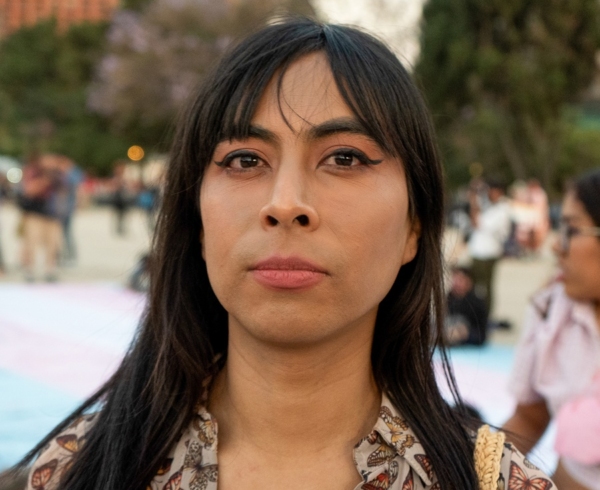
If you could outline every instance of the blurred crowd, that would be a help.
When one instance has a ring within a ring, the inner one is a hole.
[[[127,216],[132,207],[142,208],[147,214],[148,229],[153,230],[155,213],[160,194],[160,175],[155,171],[151,179],[144,179],[139,167],[117,162],[110,178],[95,178],[87,174],[71,159],[63,155],[46,153],[29,155],[23,166],[19,183],[10,183],[5,174],[0,173],[0,203],[12,200],[21,213],[15,232],[20,240],[19,264],[26,282],[34,282],[37,278],[49,282],[58,281],[60,268],[76,266],[77,260],[77,246],[73,230],[73,219],[78,209],[92,204],[110,206],[114,212],[114,232],[121,237],[127,235]],[[6,272],[6,264],[2,251],[2,233],[7,233],[0,222],[0,275]]]
[[[547,194],[538,180],[516,181],[508,188],[502,180],[474,178],[463,192],[457,194],[457,201],[449,215],[449,225],[458,229],[465,246],[463,253],[452,266],[447,303],[447,326],[448,342],[452,345],[482,345],[486,342],[488,330],[495,328],[511,328],[507,320],[489,318],[494,306],[494,279],[499,261],[506,257],[511,257],[532,260],[539,254],[551,228],[552,218]]]

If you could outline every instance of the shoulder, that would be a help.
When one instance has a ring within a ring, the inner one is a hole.
[[[497,489],[518,490],[526,488],[532,488],[544,490],[549,490],[556,487],[551,480],[543,471],[533,464],[510,443],[505,443],[501,461],[500,476],[497,485]]]
[[[85,439],[86,435],[94,421],[95,414],[90,415],[85,415],[77,419],[61,433],[55,437],[42,449],[38,458],[34,463],[29,474],[27,484],[27,490],[37,490],[41,488],[45,490],[53,490],[57,488],[58,484],[62,477],[71,466],[73,458],[80,448]]]

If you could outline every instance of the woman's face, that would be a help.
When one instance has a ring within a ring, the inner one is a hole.
[[[252,136],[246,139],[220,142],[205,172],[200,195],[200,204],[203,226],[202,249],[212,287],[229,315],[229,329],[239,328],[256,339],[288,345],[304,345],[332,338],[357,327],[373,328],[378,305],[390,289],[402,265],[413,259],[417,251],[419,226],[408,217],[409,198],[402,161],[386,154],[363,130],[337,89],[326,58],[321,53],[304,57],[292,64],[284,74],[279,95],[276,81],[272,81],[263,94],[252,122]]]
[[[558,239],[554,246],[554,251],[558,259],[562,274],[566,293],[575,300],[586,301],[600,301],[600,241],[597,237],[581,234],[570,237],[568,251],[562,250]],[[564,198],[562,210],[562,220],[565,225],[574,227],[576,229],[596,226],[592,219],[581,202],[573,192],[568,192]]]

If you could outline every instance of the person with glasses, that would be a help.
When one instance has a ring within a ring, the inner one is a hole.
[[[514,434],[514,442],[521,451],[528,454],[539,440],[552,420],[556,420],[558,435],[554,447],[560,459],[553,479],[558,488],[573,490],[600,490],[600,410],[588,410],[592,406],[598,406],[600,367],[600,170],[597,169],[582,176],[569,186],[563,201],[561,223],[553,249],[558,261],[559,273],[550,285],[533,297],[526,319],[525,333],[517,349],[510,385],[518,403],[513,416],[504,424],[504,429]]]

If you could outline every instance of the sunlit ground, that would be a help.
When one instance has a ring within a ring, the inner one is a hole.
[[[145,214],[135,210],[129,217],[127,236],[117,236],[111,210],[107,208],[90,208],[79,211],[74,227],[79,254],[77,265],[63,270],[57,284],[40,283],[26,284],[18,267],[19,241],[15,234],[18,222],[18,212],[7,204],[0,208],[0,241],[9,272],[0,279],[0,469],[13,464],[48,431],[109,376],[118,363],[131,339],[144,305],[144,296],[126,289],[125,285],[140,255],[147,251],[150,239]],[[452,356],[460,389],[466,400],[480,409],[487,420],[494,424],[501,424],[511,411],[514,403],[507,390],[507,377],[512,362],[513,346],[519,336],[524,309],[531,294],[546,280],[552,269],[553,262],[547,246],[539,258],[527,261],[505,260],[500,266],[497,279],[498,300],[495,317],[509,319],[513,324],[513,330],[493,332],[490,346],[482,349],[454,349]],[[532,459],[550,471],[555,462],[550,433]],[[457,237],[449,232],[446,243],[448,257],[462,252]]]

